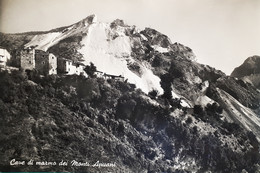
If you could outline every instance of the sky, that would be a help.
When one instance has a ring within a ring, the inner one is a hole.
[[[260,55],[260,0],[0,0],[0,32],[9,33],[15,33],[31,31],[44,31],[73,24],[92,14],[96,14],[99,22],[111,22],[116,19],[123,19],[129,25],[134,25],[141,29],[148,27],[153,28],[166,35],[171,39],[172,43],[179,42],[191,48],[194,52],[198,62],[209,65],[224,72],[229,75],[234,68],[242,64],[247,57],[255,55]]]

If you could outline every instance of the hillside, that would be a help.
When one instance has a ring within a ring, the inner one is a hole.
[[[181,109],[181,105],[169,108],[161,97],[154,99],[149,98],[146,94],[128,84],[113,80],[106,81],[98,78],[88,79],[80,76],[54,77],[40,78],[33,75],[29,81],[24,74],[17,72],[10,74],[1,71],[1,98],[0,102],[1,122],[1,162],[0,171],[81,171],[85,172],[102,171],[139,172],[146,171],[150,172],[199,171],[208,171],[235,172],[244,169],[250,172],[255,170],[259,158],[258,151],[258,142],[252,133],[242,129],[236,124],[221,119],[221,110],[216,109],[215,105],[209,106],[204,110],[196,109],[193,115]],[[96,161],[116,163],[116,167],[107,168],[62,166],[8,166],[9,161],[13,158],[17,160],[52,161],[58,162],[62,160],[70,161],[75,160],[94,164]]]
[[[200,64],[195,61],[195,56],[191,49],[179,43],[174,43],[165,35],[151,28],[140,30],[135,26],[129,26],[123,21],[118,19],[110,23],[98,22],[96,16],[92,15],[73,25],[43,32],[34,32],[18,34],[1,34],[0,45],[6,47],[11,53],[14,59],[22,48],[31,46],[43,50],[51,52],[58,58],[66,58],[83,62],[85,64],[94,63],[98,70],[108,74],[121,75],[125,78],[124,82],[113,79],[105,79],[101,77],[86,78],[82,76],[57,75],[51,76],[38,76],[36,71],[27,74],[16,70],[11,73],[1,70],[0,75],[0,141],[0,171],[30,171],[111,172],[229,172],[257,172],[259,165],[260,117],[259,119],[260,92],[252,85],[238,78],[227,76],[222,72],[209,66]],[[10,159],[60,162],[61,160],[70,162],[68,166],[53,165],[45,166],[9,166]],[[111,164],[106,168],[92,166],[97,161]],[[70,166],[72,160],[84,162],[85,166]]]

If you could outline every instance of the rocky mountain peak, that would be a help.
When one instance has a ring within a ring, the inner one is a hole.
[[[235,77],[240,78],[246,82],[250,83],[259,89],[260,89],[260,56],[254,55],[256,56],[252,56],[246,59],[243,64],[236,68],[234,70],[231,74],[231,76]]]
[[[110,27],[111,26],[112,29],[115,25],[116,26],[126,27],[127,26],[124,21],[120,19],[117,19],[112,22],[111,23]]]
[[[165,35],[154,29],[150,28],[145,28],[145,30],[141,31],[141,35],[142,34],[147,37],[150,42],[151,40],[152,45],[159,45],[164,48],[167,48],[171,46],[171,44],[172,44],[170,39]]]
[[[80,30],[83,28],[84,28],[92,24],[97,22],[97,17],[94,13],[93,15],[87,16],[87,17],[72,25],[67,27],[65,30],[68,31],[66,30],[70,30],[71,26],[75,29]]]
[[[82,20],[84,22],[90,24],[98,22],[97,21],[97,16],[94,14],[91,15]]]
[[[259,74],[260,72],[260,56],[254,55],[256,56],[252,56],[246,59],[243,64],[236,68],[234,70],[231,74],[231,76],[240,78],[246,76],[248,76],[252,74]]]

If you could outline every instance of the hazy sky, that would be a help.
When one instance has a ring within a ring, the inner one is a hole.
[[[96,14],[99,21],[106,22],[110,22],[117,18],[122,19],[129,25],[135,25],[140,28],[151,27],[169,36],[173,43],[178,42],[192,48],[197,57],[198,61],[204,64],[208,64],[229,74],[248,57],[254,55],[260,55],[260,0],[0,0],[0,32],[10,33],[32,31],[44,31],[72,24],[92,14]]]

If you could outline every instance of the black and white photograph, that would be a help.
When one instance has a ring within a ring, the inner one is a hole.
[[[260,0],[0,0],[0,172],[69,172],[92,173],[260,173]]]

